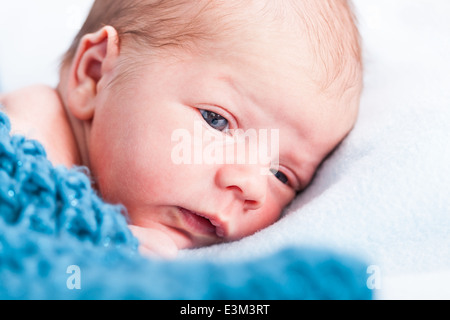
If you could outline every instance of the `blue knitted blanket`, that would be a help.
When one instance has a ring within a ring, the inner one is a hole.
[[[138,242],[127,227],[125,208],[105,203],[92,188],[87,170],[82,168],[69,169],[62,167],[54,167],[48,160],[44,149],[40,143],[18,135],[10,135],[11,126],[8,117],[0,111],[0,299],[223,299],[371,299],[371,293],[366,284],[367,274],[365,265],[353,258],[315,249],[289,248],[265,257],[237,262],[217,262],[201,260],[175,261],[152,260],[143,257],[137,252]]]

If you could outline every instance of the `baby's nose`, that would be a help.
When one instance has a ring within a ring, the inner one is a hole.
[[[243,201],[245,210],[255,210],[260,208],[265,202],[267,191],[267,175],[261,174],[261,167],[257,165],[238,165],[226,164],[219,168],[217,172],[216,179],[217,184],[222,190],[234,192],[235,196],[242,201]]]

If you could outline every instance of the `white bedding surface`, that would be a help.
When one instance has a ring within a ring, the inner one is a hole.
[[[324,163],[310,188],[298,197],[286,211],[285,217],[269,228],[238,242],[182,252],[181,258],[201,257],[236,258],[265,254],[289,245],[328,248],[338,252],[351,253],[380,268],[384,281],[381,290],[377,291],[377,298],[403,298],[407,299],[434,298],[450,299],[450,157],[450,20],[450,2],[446,0],[354,0],[364,45],[365,85],[359,119],[354,131],[336,152]],[[69,0],[62,3],[56,0],[35,1],[31,0],[0,2],[0,81],[5,91],[36,82],[56,84],[57,75],[55,62],[69,42],[92,0]],[[18,10],[22,10],[21,19],[17,19]],[[52,38],[44,37],[46,31]]]
[[[433,272],[423,272],[382,277],[382,281],[380,285],[380,289],[375,291],[374,298],[381,300],[446,300],[450,299],[450,271],[435,271]]]

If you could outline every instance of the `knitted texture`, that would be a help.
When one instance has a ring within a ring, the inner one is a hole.
[[[11,129],[9,120],[4,113],[0,113],[0,214],[6,223],[13,225],[25,224],[29,229],[50,235],[59,236],[67,234],[83,241],[88,241],[100,246],[119,245],[136,249],[138,243],[127,227],[124,215],[125,210],[119,206],[113,206],[105,203],[98,197],[91,187],[91,183],[83,168],[69,170],[62,166],[54,168],[47,158],[45,150],[39,142],[26,139],[20,135],[8,136]]]
[[[288,249],[255,260],[216,263],[209,261],[173,261],[151,260],[140,256],[137,250],[138,242],[128,228],[124,208],[105,203],[93,190],[85,168],[71,169],[51,165],[41,144],[17,135],[10,136],[11,127],[8,117],[0,111],[0,299],[371,299],[371,293],[366,284],[366,267],[360,261],[320,250]],[[75,288],[69,285],[71,266],[75,266],[79,272],[79,286]]]

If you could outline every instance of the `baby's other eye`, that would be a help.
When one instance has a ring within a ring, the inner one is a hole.
[[[222,116],[216,113],[206,110],[200,109],[200,112],[202,116],[208,125],[209,125],[213,128],[219,131],[225,131],[229,129],[229,123],[227,119],[226,119]]]
[[[270,170],[275,176],[278,180],[284,184],[288,185],[289,184],[289,180],[287,176],[283,173],[282,172],[275,169],[270,169]]]

